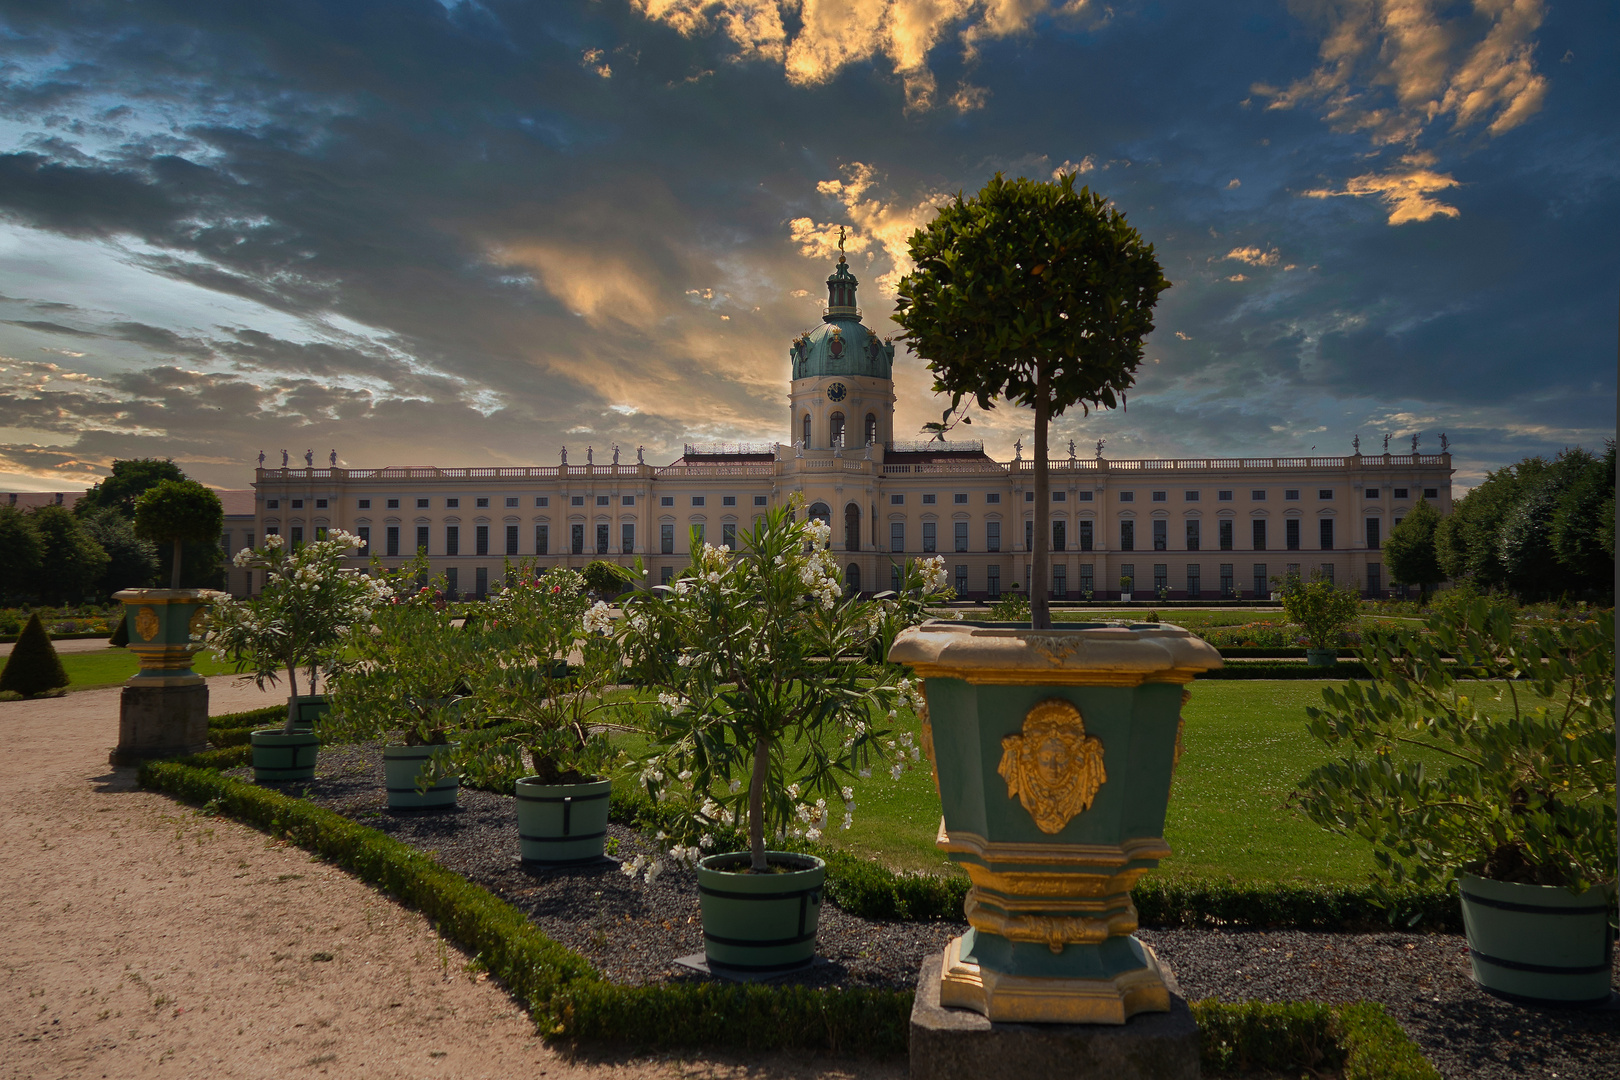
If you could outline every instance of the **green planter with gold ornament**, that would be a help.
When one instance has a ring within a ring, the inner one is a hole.
[[[1215,649],[1179,627],[1157,624],[1077,624],[1057,630],[997,627],[935,620],[900,633],[888,658],[912,667],[924,682],[923,743],[933,765],[943,811],[937,845],[966,870],[972,882],[964,907],[971,929],[946,947],[940,1004],[976,1010],[995,1022],[1122,1023],[1137,1012],[1169,1010],[1169,992],[1153,950],[1134,936],[1138,917],[1129,893],[1138,878],[1172,853],[1162,837],[1171,783],[1181,744],[1181,712],[1194,676],[1222,665]]]
[[[199,638],[204,631],[210,607],[224,593],[203,589],[126,589],[113,595],[124,604],[128,638],[127,649],[138,657],[140,670],[125,682],[120,699],[119,740],[109,759],[113,765],[129,765],[144,759],[196,753],[207,748],[208,689],[204,678],[192,669],[193,656],[202,647]]]

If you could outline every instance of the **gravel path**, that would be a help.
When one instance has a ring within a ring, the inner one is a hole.
[[[1610,1080],[1620,1077],[1620,1009],[1588,1011],[1538,1010],[1515,1005],[1485,994],[1470,982],[1464,940],[1460,935],[1384,933],[1363,934],[1160,929],[1140,932],[1172,967],[1188,997],[1252,1000],[1379,1001],[1395,1016],[1447,1079],[1514,1080],[1523,1077]],[[672,960],[703,949],[694,876],[690,871],[669,871],[649,887],[612,869],[540,870],[521,866],[511,797],[464,789],[455,811],[387,811],[378,747],[323,748],[318,780],[307,786],[311,798],[426,851],[527,912],[548,935],[582,952],[609,978],[630,984],[694,978]],[[863,920],[828,905],[823,910],[817,953],[829,962],[791,979],[813,985],[912,989],[919,962],[965,928],[961,923],[901,923]],[[648,850],[640,837],[629,829],[609,826],[623,856]]]
[[[466,973],[467,956],[435,934],[425,918],[327,864],[230,820],[206,817],[164,796],[134,788],[134,769],[108,770],[106,753],[117,737],[119,689],[110,687],[55,699],[0,703],[0,727],[8,752],[0,757],[0,862],[7,886],[0,921],[6,953],[0,972],[0,1080],[224,1078],[351,1077],[360,1080],[542,1077],[546,1080],[641,1080],[693,1076],[755,1080],[870,1077],[901,1080],[905,1062],[817,1058],[813,1055],[636,1055],[609,1049],[572,1056],[539,1041],[525,1012],[495,983]],[[210,680],[215,713],[273,703],[275,698]]]

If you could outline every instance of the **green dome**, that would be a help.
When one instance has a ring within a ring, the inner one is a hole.
[[[855,301],[858,282],[841,255],[836,269],[828,279],[829,301],[822,325],[799,336],[789,347],[794,379],[839,375],[891,379],[894,345],[881,340],[860,321],[860,313]]]

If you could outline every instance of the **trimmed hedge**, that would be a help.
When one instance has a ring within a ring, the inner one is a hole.
[[[1380,1005],[1369,1003],[1335,1006],[1306,1002],[1276,1003],[1223,1003],[1212,999],[1190,1003],[1201,1037],[1201,1064],[1204,1071],[1213,1075],[1244,1074],[1257,1071],[1288,1072],[1304,1068],[1318,1074],[1328,1070],[1339,1070],[1344,1080],[1439,1080],[1439,1074]]]
[[[279,721],[284,723],[287,713],[286,704],[246,711],[212,716],[208,719],[208,727],[211,732],[217,729],[230,729],[246,727],[250,729],[261,728]]]
[[[250,824],[295,844],[385,890],[432,919],[441,933],[467,950],[531,1012],[544,1036],[655,1047],[731,1048],[752,1051],[810,1050],[888,1055],[905,1053],[909,1039],[910,992],[710,983],[625,986],[605,982],[586,959],[545,936],[521,912],[409,846],[306,801],[219,775],[227,754],[246,760],[247,748],[231,748],[178,760],[144,763],[140,783]],[[1438,1075],[1379,1005],[1263,1004],[1202,1001],[1190,1006],[1202,1032],[1202,1066],[1214,1075],[1255,1069],[1342,1068],[1346,1080],[1438,1080]]]
[[[1370,673],[1360,661],[1341,661],[1331,666],[1315,667],[1296,662],[1267,662],[1262,660],[1230,662],[1221,668],[1199,673],[1199,680],[1214,679],[1370,679]]]

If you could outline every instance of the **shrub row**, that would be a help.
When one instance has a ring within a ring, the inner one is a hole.
[[[211,716],[208,721],[208,726],[211,732],[217,729],[253,728],[261,728],[279,721],[284,722],[287,714],[286,704],[282,704],[248,711]]]
[[[1221,668],[1200,673],[1199,679],[1366,679],[1371,677],[1365,665],[1357,661],[1341,661],[1331,666],[1315,667],[1296,662],[1267,662],[1262,660],[1230,663]]]
[[[1273,1003],[1250,1002],[1229,1004],[1207,999],[1190,1005],[1200,1029],[1202,1069],[1212,1075],[1293,1072],[1304,1068],[1319,1076],[1332,1070],[1347,1080],[1439,1080],[1439,1075],[1381,1006],[1369,1003],[1335,1006],[1307,1002]]]
[[[641,1046],[725,1048],[753,1051],[803,1050],[892,1055],[905,1053],[909,1036],[910,992],[709,983],[629,987],[605,982],[587,960],[544,935],[521,912],[407,845],[310,803],[219,775],[226,754],[246,759],[243,747],[142,765],[141,783],[249,824],[295,844],[385,890],[432,919],[441,933],[467,950],[529,1010],[544,1035],[584,1042],[616,1042]],[[1230,1005],[1211,1000],[1191,1005],[1201,1030],[1203,1069],[1217,1075],[1255,1070],[1340,1069],[1347,1080],[1437,1080],[1437,1074],[1379,1005],[1334,1006],[1307,1003]]]

